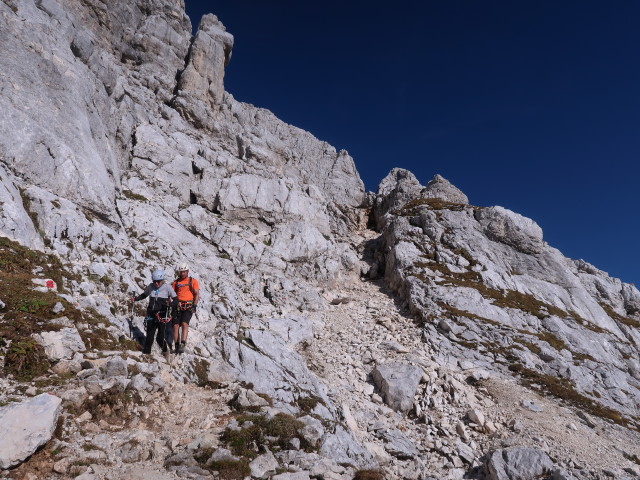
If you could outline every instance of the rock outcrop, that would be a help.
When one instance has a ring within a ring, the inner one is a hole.
[[[425,186],[409,171],[393,168],[375,193],[366,193],[350,155],[277,118],[270,112],[236,100],[224,90],[224,70],[231,57],[234,39],[215,15],[204,15],[194,36],[182,0],[37,0],[3,0],[0,4],[0,138],[0,317],[2,374],[0,381],[1,416],[25,408],[35,416],[43,399],[55,403],[54,395],[36,395],[42,388],[61,397],[41,433],[28,432],[28,446],[1,459],[0,468],[16,468],[27,478],[209,478],[228,466],[255,478],[352,479],[358,469],[380,469],[387,478],[528,478],[543,474],[559,478],[640,475],[637,429],[640,424],[640,292],[583,261],[572,261],[544,242],[541,228],[533,221],[501,207],[475,207],[461,191],[438,174]],[[158,266],[169,272],[185,260],[200,283],[201,303],[191,325],[186,353],[168,358],[140,356],[136,341],[144,337],[143,310],[133,311],[127,300],[148,284],[150,270]],[[23,425],[13,423],[1,429],[4,442],[15,439]]]
[[[529,382],[545,385],[556,393],[595,410],[604,409],[615,417],[618,411],[635,424],[640,406],[640,386],[635,378],[637,328],[640,324],[625,300],[625,293],[636,290],[595,270],[590,275],[585,265],[580,271],[574,263],[543,242],[541,229],[532,221],[501,207],[480,208],[450,201],[453,197],[447,193],[428,199],[417,198],[387,210],[381,208],[406,190],[406,176],[394,171],[382,183],[376,204],[382,206],[378,213],[386,252],[384,259],[385,277],[406,301],[413,312],[425,321],[424,338],[447,356],[454,350],[455,355],[489,366],[503,365],[506,369],[524,376]],[[412,189],[419,192],[420,186],[411,181]],[[391,178],[399,178],[394,189]]]

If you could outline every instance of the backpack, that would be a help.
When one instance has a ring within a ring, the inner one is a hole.
[[[191,292],[195,299],[195,292],[192,286],[192,278],[190,275],[188,278],[188,286]],[[172,284],[172,288],[176,291],[176,289],[179,279],[176,279]]]

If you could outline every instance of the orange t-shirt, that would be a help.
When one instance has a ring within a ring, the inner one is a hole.
[[[188,278],[175,280],[172,285],[175,292],[176,292],[178,300],[183,302],[190,301],[194,301],[194,296],[191,290],[198,291],[199,289],[199,284],[196,279],[191,277],[186,277]],[[191,289],[189,287],[189,278],[191,278]]]

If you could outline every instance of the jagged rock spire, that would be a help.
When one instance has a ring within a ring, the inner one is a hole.
[[[375,201],[375,216],[377,224],[381,226],[384,222],[382,218],[386,213],[403,207],[412,202],[418,202],[422,199],[436,199],[455,204],[468,205],[468,199],[465,194],[440,175],[436,174],[424,188],[414,174],[403,168],[394,168],[389,173],[380,183],[377,192],[377,197]]]
[[[469,203],[466,195],[460,190],[439,174],[436,174],[429,182],[426,187],[422,190],[421,195],[424,198],[436,198],[447,202],[467,205]]]

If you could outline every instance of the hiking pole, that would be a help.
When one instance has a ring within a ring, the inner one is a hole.
[[[131,310],[128,322],[129,327],[130,339],[133,339],[133,331],[134,311],[134,301],[132,298],[131,303]]]

